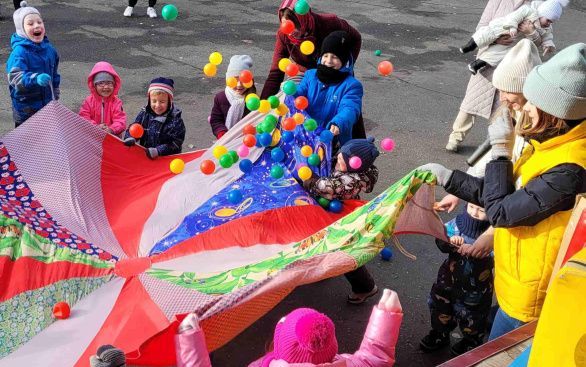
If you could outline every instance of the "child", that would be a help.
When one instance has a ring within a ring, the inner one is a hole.
[[[155,159],[159,156],[163,156],[180,153],[185,136],[185,126],[181,116],[181,110],[175,106],[173,102],[174,84],[173,80],[163,77],[159,77],[152,80],[148,90],[148,101],[147,106],[143,108],[136,118],[135,123],[141,124],[144,130],[143,136],[140,139],[140,144],[145,147],[147,156],[151,159]],[[131,146],[135,144],[136,140],[130,136],[128,128],[125,133],[124,140],[125,145]]]
[[[244,87],[239,80],[235,88],[231,88],[226,86],[225,90],[216,94],[210,117],[210,123],[214,136],[219,139],[233,126],[237,124],[240,120],[250,112],[246,107],[245,98],[249,93],[257,93],[254,84],[249,88]],[[230,60],[226,74],[227,79],[233,77],[237,78],[242,70],[251,70],[253,65],[252,58],[247,55],[234,55]]]
[[[156,9],[155,11],[154,7],[156,4],[156,0],[148,0],[148,2],[147,15],[151,18],[156,18],[157,16]],[[134,6],[137,4],[138,0],[128,0],[128,5],[123,14],[126,17],[131,17],[133,13]]]
[[[436,244],[441,251],[450,255],[439,268],[436,282],[433,284],[428,301],[431,313],[431,320],[432,330],[420,342],[420,348],[426,352],[432,352],[450,344],[450,333],[458,324],[463,335],[463,339],[452,346],[451,351],[454,355],[460,355],[482,344],[492,303],[493,287],[493,275],[494,261],[492,255],[482,258],[466,257],[461,255],[467,247],[472,245],[479,236],[490,227],[484,208],[468,203],[465,211],[445,224],[450,243],[436,239]]]
[[[306,71],[302,80],[298,86],[295,96],[306,96],[309,102],[307,113],[318,122],[318,126],[329,130],[338,137],[339,143],[342,145],[351,139],[353,127],[361,115],[363,90],[362,84],[353,76],[353,67],[354,61],[351,56],[352,46],[348,34],[344,31],[336,31],[329,34],[322,43],[321,54],[317,68]]]
[[[30,7],[23,1],[20,9],[16,10],[13,15],[16,31],[11,38],[12,51],[7,62],[6,71],[8,75],[9,89],[12,100],[13,117],[16,128],[51,101],[59,98],[60,76],[57,71],[59,62],[58,54],[45,35],[45,27],[39,11],[35,7]]]
[[[84,101],[80,109],[79,115],[83,117],[107,132],[115,135],[119,135],[126,129],[126,115],[123,109],[122,101],[117,96],[121,86],[121,80],[111,64],[103,61],[95,64],[87,79],[88,87],[90,94]]]
[[[90,358],[90,367],[126,367],[126,357],[123,351],[111,345],[101,345],[97,350],[96,355],[92,355]]]
[[[338,344],[335,333],[335,327],[331,319],[327,316],[309,308],[299,308],[290,313],[279,321],[275,329],[273,340],[273,350],[260,359],[251,363],[248,367],[323,366],[376,366],[380,367],[393,366],[395,359],[395,349],[402,320],[402,308],[398,297],[395,292],[385,289],[380,301],[373,309],[360,349],[354,354],[338,354]],[[211,366],[207,353],[203,333],[197,324],[197,317],[189,315],[180,325],[176,341],[177,365],[181,367],[207,367]]]
[[[506,53],[502,49],[492,45],[495,40],[501,36],[507,34],[516,39],[518,32],[518,28],[522,22],[530,22],[534,25],[535,29],[532,36],[529,36],[532,40],[537,41],[537,46],[540,42],[545,55],[554,51],[555,49],[551,24],[558,20],[561,16],[564,7],[568,4],[569,0],[548,0],[546,1],[533,1],[528,5],[523,5],[513,12],[504,17],[493,19],[488,26],[479,28],[474,34],[468,43],[459,50],[463,53],[467,53],[476,49],[488,46],[487,50],[482,50],[478,55],[476,60],[469,64],[469,69],[473,75],[481,69],[488,65],[495,66],[502,60]]]

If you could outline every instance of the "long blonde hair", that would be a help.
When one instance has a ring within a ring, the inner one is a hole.
[[[538,122],[534,127],[532,120],[527,113],[523,111],[519,120],[516,125],[516,134],[527,140],[531,139],[536,141],[543,142],[557,136],[562,135],[569,131],[570,127],[565,120],[554,116],[537,108],[538,118],[539,118]]]

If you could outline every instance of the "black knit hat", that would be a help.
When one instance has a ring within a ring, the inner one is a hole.
[[[347,63],[350,57],[351,48],[350,41],[348,37],[348,33],[344,31],[336,31],[331,33],[323,40],[321,50],[321,55],[327,53],[331,53],[337,56],[341,60],[343,65]]]
[[[366,139],[352,139],[345,143],[340,149],[340,153],[342,153],[343,158],[349,172],[363,172],[372,166],[375,160],[378,156],[379,152],[374,143],[374,137],[370,137]],[[350,158],[355,156],[360,158],[362,162],[361,167],[354,169],[349,165]]]

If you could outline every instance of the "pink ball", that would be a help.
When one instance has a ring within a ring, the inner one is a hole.
[[[353,156],[355,157],[351,157],[349,161],[349,164],[352,169],[358,169],[361,167],[362,163],[361,159],[359,157]]]
[[[384,138],[381,142],[381,146],[383,150],[391,152],[394,148],[395,146],[395,142],[393,139],[389,138]]]
[[[239,157],[247,157],[249,154],[249,149],[246,145],[242,145],[237,149],[237,153]]]

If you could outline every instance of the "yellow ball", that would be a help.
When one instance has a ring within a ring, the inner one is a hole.
[[[248,89],[249,88],[250,88],[255,84],[253,83],[255,82],[251,81],[247,83],[243,83],[243,86]]]
[[[314,52],[315,48],[315,46],[313,42],[307,40],[303,42],[302,42],[300,46],[300,48],[301,52],[305,55],[310,55]]]
[[[298,174],[299,178],[303,180],[303,181],[307,180],[312,177],[312,172],[310,168],[308,167],[301,167],[300,169],[299,167]]]
[[[208,77],[212,77],[216,75],[217,71],[217,66],[210,63],[209,63],[205,65],[203,69],[204,74]]]
[[[295,121],[297,125],[302,124],[304,122],[305,118],[303,114],[299,113],[295,113],[293,116],[293,118]]]
[[[283,103],[281,103],[277,108],[275,111],[276,111],[277,115],[282,116],[286,115],[287,114],[289,110],[287,106]]]
[[[218,52],[214,52],[210,54],[209,59],[210,63],[217,66],[221,64],[223,60],[222,54]]]
[[[180,159],[176,158],[177,159],[173,159],[170,163],[170,169],[172,173],[177,174],[182,173],[184,169],[185,165],[184,161]]]
[[[289,64],[291,64],[291,60],[287,58],[283,58],[279,61],[278,65],[279,69],[283,72],[285,72],[286,69]]]
[[[258,95],[254,93],[252,93],[248,94],[245,98],[245,102],[249,102],[247,101],[251,98],[256,98],[260,99]]]
[[[302,147],[300,151],[302,156],[307,157],[309,157],[313,152],[312,148],[310,146],[306,145]]]
[[[260,103],[260,105],[258,109],[259,112],[264,114],[268,113],[271,109],[270,103],[266,100],[261,100]]]
[[[228,153],[228,151],[226,147],[221,145],[215,147],[212,152],[214,156],[216,159],[220,159],[224,154]]]
[[[238,80],[234,77],[230,77],[226,79],[226,86],[228,86],[230,88],[235,88],[237,86],[238,82]]]
[[[280,130],[276,129],[275,129],[273,133],[272,138],[271,146],[276,146],[279,142],[281,138],[281,134]]]

